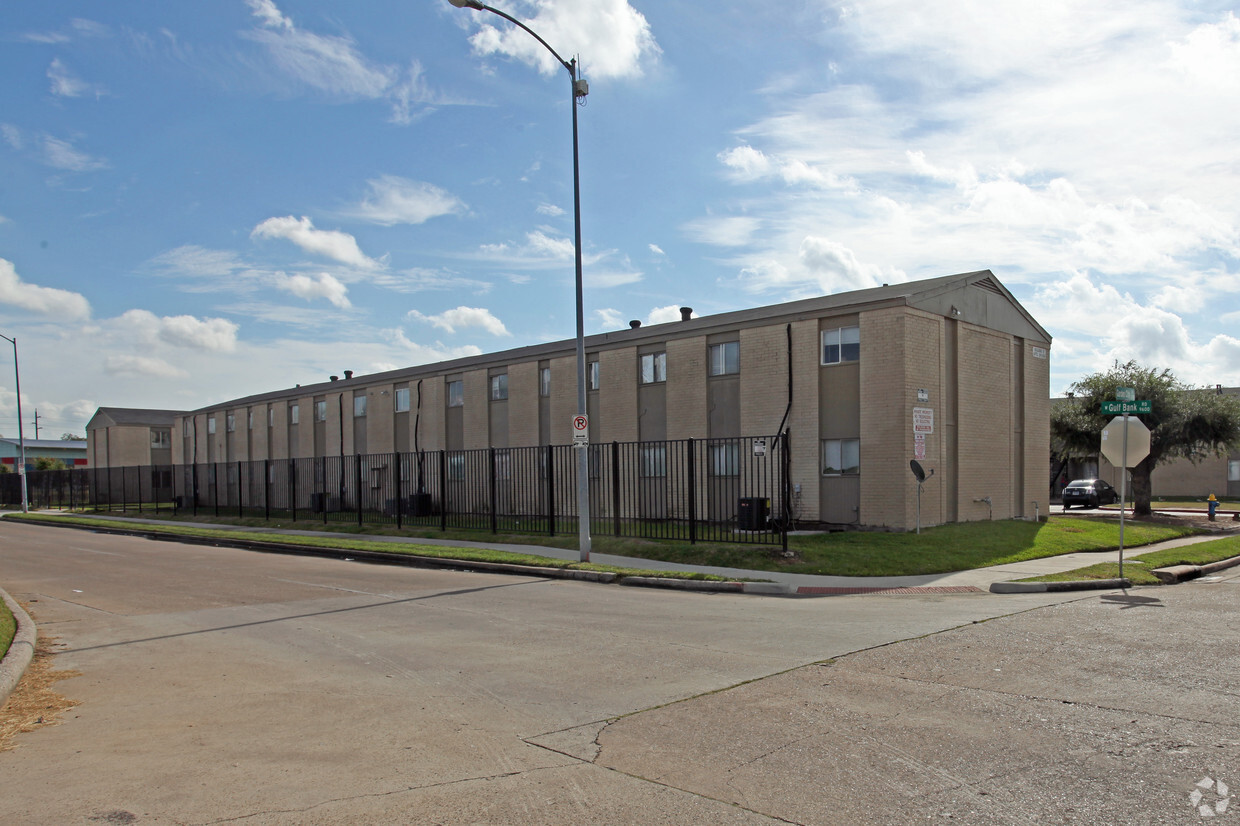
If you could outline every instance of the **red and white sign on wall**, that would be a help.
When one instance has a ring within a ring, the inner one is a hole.
[[[914,434],[932,434],[934,431],[934,412],[932,408],[914,407],[912,416],[913,430]]]
[[[926,437],[924,433],[916,433],[914,436],[914,458],[919,459],[926,459]]]

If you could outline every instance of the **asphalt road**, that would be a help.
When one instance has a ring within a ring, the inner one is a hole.
[[[0,581],[62,645],[56,665],[82,672],[58,688],[81,703],[62,724],[19,737],[19,749],[0,754],[0,822],[25,824],[706,823],[1192,823],[1200,819],[1188,795],[1206,777],[1240,786],[1240,732],[1234,711],[1240,664],[1235,578],[1125,594],[872,596],[796,599],[658,591],[510,576],[386,567],[159,542],[0,522]]]

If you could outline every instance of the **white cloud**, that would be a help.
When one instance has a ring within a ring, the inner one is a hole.
[[[76,76],[61,62],[59,58],[54,58],[46,74],[51,82],[51,91],[53,95],[68,97],[77,97],[89,90],[90,86]]]
[[[624,0],[580,0],[574,3],[553,3],[542,0],[526,0],[523,11],[513,12],[563,56],[588,55],[588,75],[598,78],[641,76],[647,64],[657,61],[661,51],[644,16]],[[515,58],[549,75],[565,71],[544,47],[526,33],[510,26],[497,27],[484,15],[466,11],[471,17],[468,24],[479,28],[469,41],[479,55],[499,54]]]
[[[689,221],[682,228],[686,235],[697,242],[718,246],[740,247],[750,244],[761,227],[760,219],[749,216],[709,216]]]
[[[618,310],[610,308],[596,309],[594,313],[601,327],[605,329],[616,329],[626,326],[623,315]]]
[[[202,318],[186,315],[160,317],[146,310],[132,309],[115,319],[112,325],[116,338],[137,343],[162,343],[182,348],[212,352],[230,352],[236,349],[238,324],[222,318]]]
[[[586,286],[593,289],[605,289],[629,285],[642,281],[644,275],[640,272],[629,270],[601,270],[597,268],[591,268],[583,273],[583,281]]]
[[[565,214],[565,212],[561,207],[547,203],[542,203],[536,209],[537,214],[553,217],[559,217]]]
[[[24,140],[21,132],[15,125],[7,124],[0,124],[0,132],[10,147],[16,150],[21,150],[24,145]]]
[[[400,330],[388,330],[383,332],[384,338],[400,349],[404,364],[425,364],[478,355],[482,353],[481,349],[474,345],[466,345],[458,347],[448,347],[437,341],[434,345],[425,345],[412,341]]]
[[[91,311],[89,303],[81,294],[60,289],[43,287],[24,282],[19,276],[13,263],[4,259],[0,259],[0,304],[7,304],[32,312],[65,320],[79,321],[89,319]]]
[[[384,264],[365,255],[360,249],[354,237],[348,233],[332,230],[316,230],[308,217],[297,218],[288,216],[269,218],[255,227],[250,236],[257,238],[278,238],[290,241],[308,252],[324,256],[348,265],[364,269],[381,269]]]
[[[676,321],[680,321],[682,318],[680,305],[673,304],[652,309],[649,314],[646,323],[651,325]],[[692,313],[690,317],[697,317],[697,313]]]
[[[415,60],[405,73],[392,66],[377,64],[360,52],[355,41],[347,36],[321,35],[301,29],[270,0],[246,0],[260,26],[243,35],[264,46],[277,68],[298,83],[345,100],[387,99],[392,105],[392,122],[407,124],[414,120],[414,105],[433,102],[433,97],[422,80],[422,68]]]
[[[183,378],[189,375],[185,370],[178,368],[159,358],[134,355],[113,354],[105,357],[104,364],[104,371],[109,374],[121,376],[147,378],[172,379]]]
[[[507,336],[511,335],[502,322],[487,309],[459,306],[436,315],[426,315],[416,310],[412,310],[407,314],[410,318],[426,322],[451,334],[462,328],[480,328],[496,336]]]
[[[662,248],[656,244],[652,243],[648,245],[649,250],[654,254],[658,256],[662,256],[667,255]]]
[[[55,168],[74,172],[92,171],[108,167],[107,161],[96,158],[75,148],[70,142],[45,135],[42,140],[43,159],[46,164]]]
[[[368,181],[370,193],[358,206],[349,211],[350,215],[369,222],[386,226],[401,224],[421,224],[433,218],[445,215],[458,214],[465,210],[464,202],[442,189],[429,183],[410,180],[396,176],[386,175]]]
[[[315,278],[304,274],[286,275],[282,273],[276,275],[276,286],[303,299],[325,298],[336,307],[344,309],[351,306],[347,296],[347,287],[329,273],[319,273]]]

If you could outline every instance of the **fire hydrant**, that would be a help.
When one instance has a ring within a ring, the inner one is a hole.
[[[1207,501],[1208,509],[1208,521],[1215,521],[1216,517],[1216,513],[1219,503],[1214,494],[1212,492],[1208,497]]]

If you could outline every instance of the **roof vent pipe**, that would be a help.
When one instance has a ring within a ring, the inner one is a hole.
[[[688,321],[691,319],[693,311],[691,307],[680,307],[681,319],[683,321]]]
[[[631,320],[629,323],[629,327],[632,329],[637,329],[641,327],[642,322],[639,320]]]
[[[329,376],[331,382],[337,382],[339,377],[335,375],[334,375]]]
[[[352,379],[354,371],[350,370],[343,370],[345,380]]]

